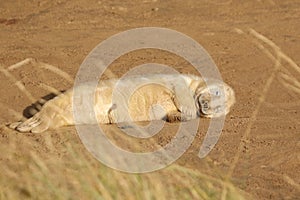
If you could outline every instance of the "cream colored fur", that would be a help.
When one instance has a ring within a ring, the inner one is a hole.
[[[136,121],[165,120],[170,122],[190,120],[200,116],[207,117],[216,117],[227,114],[235,101],[234,91],[227,84],[218,82],[212,82],[207,87],[202,78],[192,75],[179,75],[156,74],[152,75],[131,77],[119,80],[112,79],[101,81],[96,90],[94,98],[94,109],[98,123],[117,123],[131,120]],[[21,132],[30,132],[38,133],[46,130],[68,125],[93,123],[89,120],[75,123],[73,116],[73,89],[71,89],[47,102],[38,113],[31,118],[23,122],[12,123],[10,127]],[[81,85],[78,90],[86,90],[90,89],[87,85]],[[221,100],[222,93],[225,101],[225,105]]]

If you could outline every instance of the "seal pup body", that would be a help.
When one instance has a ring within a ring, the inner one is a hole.
[[[193,75],[181,74],[149,74],[151,75],[126,77],[121,79],[111,79],[100,81],[94,93],[94,111],[98,123],[108,124],[129,121],[137,121],[164,120],[171,122],[189,120],[200,116],[205,117],[216,117],[227,114],[232,106],[235,102],[235,97],[233,89],[223,82],[213,81],[207,85],[201,77]],[[74,87],[43,104],[42,109],[32,117],[23,122],[16,122],[11,124],[10,127],[21,132],[30,132],[39,133],[48,129],[52,129],[67,125],[84,124],[88,124],[95,123],[87,118],[80,121],[75,121],[73,115],[73,98],[80,98],[81,106],[85,107],[84,96],[74,97]],[[88,83],[75,88],[83,91],[89,91],[91,88]],[[223,98],[223,101],[219,100]]]

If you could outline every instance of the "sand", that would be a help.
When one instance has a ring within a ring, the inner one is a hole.
[[[129,29],[148,26],[164,27],[176,30],[193,38],[205,48],[217,65],[225,82],[232,86],[236,92],[237,102],[232,111],[226,118],[225,125],[217,145],[205,159],[199,159],[197,155],[205,134],[209,119],[201,120],[199,130],[195,140],[190,148],[176,163],[182,166],[214,176],[220,174],[230,180],[236,187],[250,195],[254,199],[298,199],[300,195],[300,121],[300,89],[299,85],[300,79],[300,5],[298,0],[260,0],[246,1],[224,0],[148,1],[96,1],[86,2],[77,0],[71,1],[38,1],[34,0],[29,3],[22,1],[1,1],[0,6],[0,62],[1,66],[0,81],[0,122],[2,126],[0,136],[0,167],[19,174],[26,173],[31,160],[24,161],[32,152],[40,158],[47,160],[63,159],[68,145],[77,147],[82,151],[86,151],[78,137],[74,127],[67,127],[38,134],[21,134],[6,128],[5,124],[19,120],[29,105],[53,91],[62,91],[70,88],[82,61],[95,46],[112,35]],[[196,73],[191,65],[179,57],[159,50],[142,50],[127,54],[116,60],[110,68],[116,76],[121,76],[135,66],[150,62],[156,62],[169,65],[183,73]],[[21,67],[9,71],[9,67],[27,58],[32,58],[39,62],[50,64],[65,72],[64,77],[44,65],[28,63]],[[155,139],[160,145],[167,144],[176,125],[168,124]],[[4,180],[14,176],[4,170],[0,176]],[[29,93],[21,91],[15,81],[20,81]],[[27,192],[17,187],[11,190],[29,196]],[[108,133],[121,131],[116,128],[107,127]],[[26,183],[24,176],[20,176],[20,183]],[[51,145],[46,142],[47,137],[53,139]],[[141,146],[149,150],[152,144]],[[93,165],[102,165],[96,161]],[[8,76],[7,71],[15,77]],[[132,148],[123,144],[124,148]],[[17,160],[23,160],[22,164]]]

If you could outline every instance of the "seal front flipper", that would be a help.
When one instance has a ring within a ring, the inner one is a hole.
[[[174,103],[178,110],[181,114],[182,115],[181,119],[184,121],[194,119],[197,117],[197,112],[194,98],[193,97],[192,90],[191,92],[188,86],[187,86],[185,82],[179,82],[181,83],[174,85],[174,95],[173,99]]]

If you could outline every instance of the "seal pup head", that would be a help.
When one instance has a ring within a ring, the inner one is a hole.
[[[200,116],[210,118],[223,116],[229,113],[231,107],[234,105],[235,101],[235,94],[232,88],[226,84],[225,83],[217,82],[212,82],[214,83],[209,83],[207,86],[203,87],[197,89],[194,98],[195,96],[196,105],[199,117]]]

